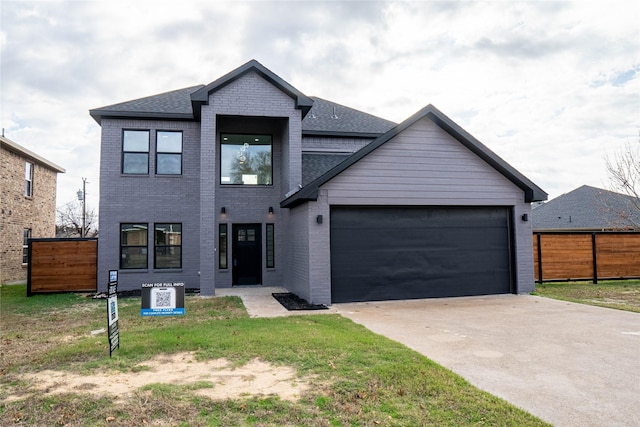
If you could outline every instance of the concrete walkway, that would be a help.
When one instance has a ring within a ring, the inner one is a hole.
[[[557,426],[640,426],[640,314],[559,301],[539,297],[513,295],[340,304],[333,305],[328,311],[289,312],[271,297],[271,292],[287,292],[281,288],[234,288],[230,290],[218,290],[218,295],[234,294],[242,297],[251,316],[282,316],[309,313],[339,313],[377,333],[402,343],[464,377],[474,385],[506,400]]]

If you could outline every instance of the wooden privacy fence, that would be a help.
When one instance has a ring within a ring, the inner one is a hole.
[[[538,283],[549,281],[580,280],[592,280],[595,284],[600,279],[617,279],[640,278],[640,232],[534,232],[533,237],[535,278]]]
[[[65,292],[78,292],[82,291],[93,292],[97,291],[97,238],[89,238],[75,239],[69,238],[53,238],[49,239],[30,239],[28,248],[29,254],[29,260],[27,286],[27,296],[38,293]]]

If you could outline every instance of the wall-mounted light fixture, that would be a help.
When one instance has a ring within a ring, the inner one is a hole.
[[[274,211],[273,207],[269,207],[268,210],[269,215],[271,215],[275,212]]]
[[[222,215],[226,214],[226,209],[223,205],[223,207],[221,207],[221,214],[224,214]]]
[[[522,221],[527,222],[529,218],[528,219],[528,214],[526,213],[524,214],[523,214],[521,218],[522,218]]]
[[[316,221],[318,224],[322,224],[323,222],[323,216],[321,215],[317,215],[316,220]]]

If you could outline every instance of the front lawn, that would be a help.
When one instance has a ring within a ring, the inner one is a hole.
[[[616,281],[603,281],[596,284],[589,282],[553,282],[540,284],[536,284],[534,295],[580,303],[635,312],[640,312],[640,280],[618,280]]]
[[[106,326],[106,302],[72,294],[26,296],[25,286],[1,286],[0,291],[0,336],[2,347],[0,425],[128,426],[132,425],[179,426],[427,426],[499,425],[504,426],[541,426],[547,424],[502,400],[472,386],[465,380],[406,347],[378,335],[338,315],[309,315],[284,318],[249,318],[240,299],[233,297],[206,298],[187,296],[185,317],[156,318],[140,316],[140,298],[119,299],[120,347],[110,359],[106,333],[90,334]],[[142,387],[131,386],[118,396],[96,392],[99,378],[107,378],[120,387],[124,374],[132,384],[136,376],[150,375],[152,361],[161,358],[174,364],[183,355],[194,355],[186,364],[212,366],[223,358],[234,368],[240,369],[255,363],[292,370],[296,381],[308,385],[298,400],[274,395],[260,395],[248,388],[232,398],[213,398],[199,393],[224,386],[205,380],[186,383],[169,382],[171,370]],[[83,378],[75,388],[54,379],[63,374],[68,378]],[[35,379],[40,375],[43,380],[51,380],[45,389]],[[67,385],[65,393],[54,393]]]

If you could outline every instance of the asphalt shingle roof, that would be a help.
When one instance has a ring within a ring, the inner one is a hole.
[[[350,135],[355,136],[375,137],[391,129],[396,123],[317,97],[310,97],[314,101],[313,106],[302,122],[303,134],[307,135],[346,136]],[[127,117],[168,118],[194,120],[193,105],[191,95],[206,86],[198,85],[124,102],[91,110],[91,114],[98,122],[102,116]]]
[[[91,115],[98,121],[100,116],[151,117],[166,118],[170,117],[190,119],[194,119],[190,94],[205,86],[203,84],[189,87],[133,100],[123,102],[91,110]]]
[[[198,85],[106,106],[90,110],[90,115],[99,123],[103,117],[151,118],[158,119],[200,120],[201,105],[207,101],[210,94],[250,72],[255,72],[293,98],[296,103],[296,108],[300,108],[303,112],[302,130],[304,135],[323,136],[345,136],[374,138],[386,132],[396,125],[392,122],[318,97],[308,97],[256,61],[252,60],[238,68],[207,85]]]
[[[355,134],[367,134],[374,137],[384,133],[394,127],[396,123],[357,110],[317,97],[311,97],[314,103],[312,108],[302,122],[302,128],[304,133],[308,135],[328,135],[337,134],[342,135]]]
[[[640,226],[640,201],[630,196],[585,185],[534,208],[531,212],[533,231],[554,230],[601,230],[624,229]]]
[[[302,184],[306,185],[314,180],[340,163],[350,157],[350,154],[340,154],[332,153],[328,154],[320,153],[302,153]]]

